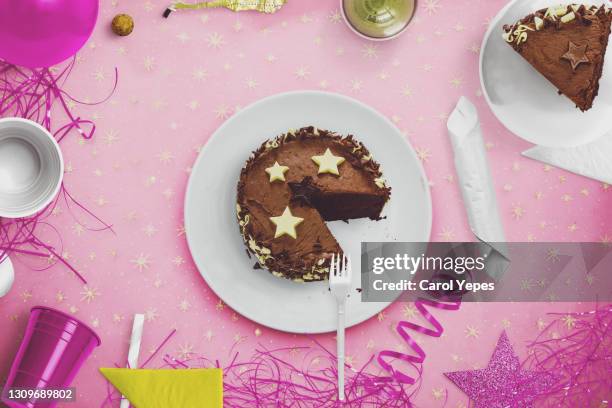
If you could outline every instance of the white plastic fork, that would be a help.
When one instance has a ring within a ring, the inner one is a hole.
[[[331,292],[336,299],[338,316],[337,333],[337,358],[339,401],[345,400],[344,383],[345,347],[345,317],[346,301],[351,284],[352,274],[350,260],[344,253],[341,258],[340,254],[332,256],[330,271],[330,288]]]

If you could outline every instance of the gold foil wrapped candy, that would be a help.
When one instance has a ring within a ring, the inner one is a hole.
[[[264,13],[273,13],[277,11],[285,4],[287,0],[214,0],[212,1],[192,3],[175,2],[172,6],[168,7],[164,15],[166,17],[173,11],[185,9],[221,8],[226,8],[235,12],[242,11],[256,11]]]

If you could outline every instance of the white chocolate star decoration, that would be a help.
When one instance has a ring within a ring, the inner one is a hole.
[[[276,226],[276,230],[274,238],[278,238],[286,234],[290,236],[296,240],[297,237],[296,227],[303,221],[303,218],[293,216],[289,207],[287,206],[284,211],[282,215],[277,217],[270,217],[270,219]]]
[[[328,173],[336,175],[339,175],[338,166],[346,160],[342,157],[336,156],[335,157],[329,148],[327,148],[324,154],[320,156],[313,156],[312,159],[319,167],[318,174]]]
[[[271,183],[277,180],[282,181],[286,181],[284,174],[285,172],[289,170],[289,167],[280,165],[278,162],[275,162],[273,166],[265,169],[265,171],[270,177],[270,183]]]

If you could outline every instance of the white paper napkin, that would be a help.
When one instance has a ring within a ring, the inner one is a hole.
[[[492,179],[487,160],[481,128],[476,108],[466,97],[461,97],[455,109],[450,115],[447,125],[454,152],[455,164],[459,182],[471,229],[477,238],[495,251],[487,251],[491,262],[487,267],[489,274],[494,277],[501,277],[508,264],[508,253],[505,243],[505,236],[499,213]]]
[[[612,185],[612,133],[596,141],[586,145],[570,148],[554,148],[537,146],[523,152],[523,156],[549,164],[583,176],[601,181]]]

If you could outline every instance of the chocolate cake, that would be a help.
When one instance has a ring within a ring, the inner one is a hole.
[[[320,281],[328,278],[331,255],[343,251],[327,227],[325,221],[367,218],[378,221],[385,203],[389,200],[391,189],[387,186],[377,163],[372,158],[368,150],[352,136],[343,137],[332,132],[312,127],[306,127],[296,131],[292,131],[265,142],[250,156],[241,172],[237,190],[237,215],[241,232],[250,254],[254,255],[257,261],[254,267],[268,269],[272,274],[299,282]]]
[[[612,11],[604,6],[598,7],[573,4],[543,9],[531,14],[514,24],[504,26],[504,39],[539,72],[558,88],[559,92],[573,101],[580,110],[585,111],[590,109],[598,92],[612,20]]]

